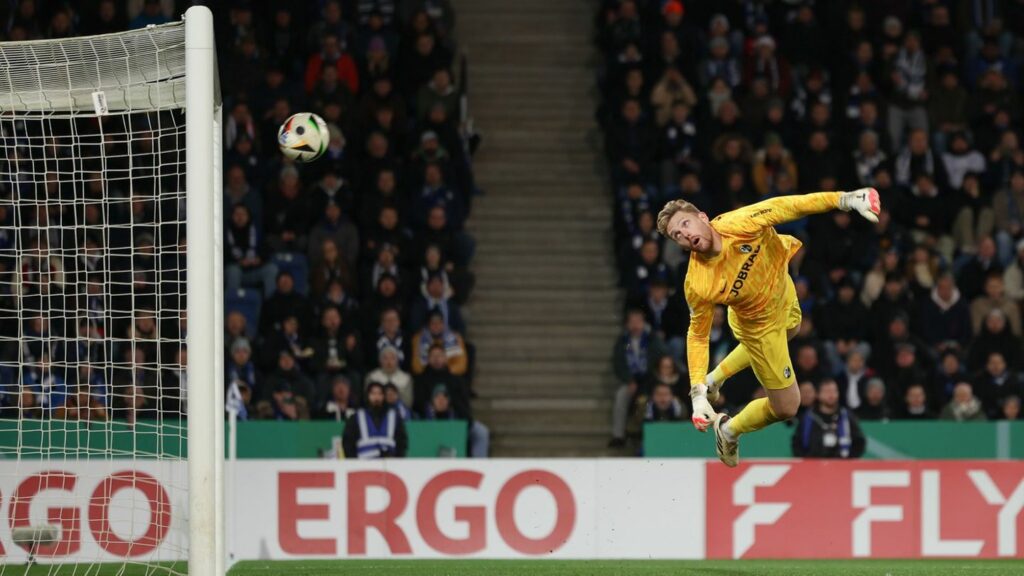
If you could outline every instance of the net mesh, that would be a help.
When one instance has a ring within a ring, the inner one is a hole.
[[[34,574],[73,564],[86,572],[95,564],[139,564],[148,573],[185,573],[187,554],[186,378],[184,26],[179,24],[99,37],[0,45],[0,132],[4,153],[0,171],[0,575],[24,573],[24,563],[38,561]]]

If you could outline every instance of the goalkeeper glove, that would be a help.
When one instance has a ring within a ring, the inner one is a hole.
[[[696,386],[692,386],[690,390],[690,395],[692,400],[693,412],[691,419],[696,429],[704,433],[717,415],[707,399],[707,385],[701,384]]]
[[[841,193],[839,204],[839,208],[844,211],[856,211],[866,219],[874,223],[878,223],[878,217],[881,207],[878,191],[873,188],[862,188],[854,191]]]

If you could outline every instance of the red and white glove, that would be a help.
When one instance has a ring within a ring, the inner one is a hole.
[[[863,188],[856,190],[842,193],[840,198],[839,209],[846,211],[856,211],[866,219],[874,223],[878,223],[878,218],[881,208],[880,198],[878,192],[873,188]]]
[[[716,416],[716,413],[707,399],[707,385],[701,384],[696,386],[692,386],[690,390],[690,395],[692,400],[693,412],[691,419],[693,424],[698,431],[705,432],[708,426],[712,424]]]

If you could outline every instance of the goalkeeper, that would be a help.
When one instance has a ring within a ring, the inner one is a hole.
[[[692,423],[703,432],[713,423],[718,456],[728,467],[738,464],[738,437],[794,416],[801,401],[788,354],[788,340],[796,334],[802,319],[794,285],[787,271],[788,262],[801,246],[801,242],[790,236],[777,234],[772,226],[830,210],[856,211],[872,222],[877,222],[880,205],[878,193],[869,187],[850,192],[828,192],[778,197],[723,214],[712,220],[692,204],[683,200],[670,201],[660,212],[657,223],[659,232],[691,252],[684,288],[691,315],[687,341],[687,356],[693,405]],[[715,413],[712,406],[724,380],[749,366],[766,390],[767,397],[753,400],[734,417]],[[715,304],[728,305],[728,322],[739,343],[713,372],[708,373],[709,337]]]

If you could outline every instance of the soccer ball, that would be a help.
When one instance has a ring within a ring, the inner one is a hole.
[[[281,152],[286,156],[299,162],[311,162],[323,155],[327,148],[330,138],[328,128],[323,119],[314,113],[298,113],[289,117],[281,126],[278,133],[278,141]]]

